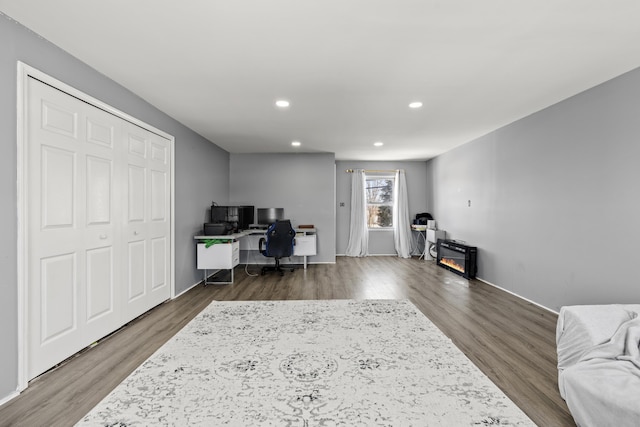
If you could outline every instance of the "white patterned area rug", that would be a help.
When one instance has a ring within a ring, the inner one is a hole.
[[[511,401],[434,325],[410,302],[403,300],[332,300],[312,301],[213,302],[136,370],[77,425],[124,426],[169,425],[174,426],[288,426],[292,427],[345,426],[535,426],[533,422]]]

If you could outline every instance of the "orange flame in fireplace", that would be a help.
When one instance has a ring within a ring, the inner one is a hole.
[[[465,272],[464,266],[458,264],[455,260],[447,258],[441,258],[440,263],[448,266],[454,269],[463,273]]]

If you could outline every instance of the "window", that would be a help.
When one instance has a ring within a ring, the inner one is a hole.
[[[393,216],[394,188],[395,178],[387,176],[378,176],[366,175],[366,182],[367,210],[367,221],[369,229],[393,228]]]

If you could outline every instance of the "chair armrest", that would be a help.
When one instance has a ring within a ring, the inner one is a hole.
[[[259,240],[259,252],[264,252],[263,244],[267,241],[266,240],[264,237],[261,237]]]

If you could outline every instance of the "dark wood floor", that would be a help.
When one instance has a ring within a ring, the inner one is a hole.
[[[310,265],[307,270],[299,269],[282,277],[273,273],[262,276],[247,276],[244,266],[236,268],[234,285],[198,286],[183,295],[152,310],[102,341],[95,347],[82,352],[57,368],[33,380],[20,396],[0,407],[0,425],[33,426],[72,425],[80,419],[140,364],[213,300],[358,299],[409,299],[434,323],[539,426],[576,426],[558,392],[555,345],[556,315],[479,281],[468,281],[429,262],[416,259],[407,260],[394,257],[338,258],[335,265]],[[257,267],[249,266],[248,271],[256,274]]]

